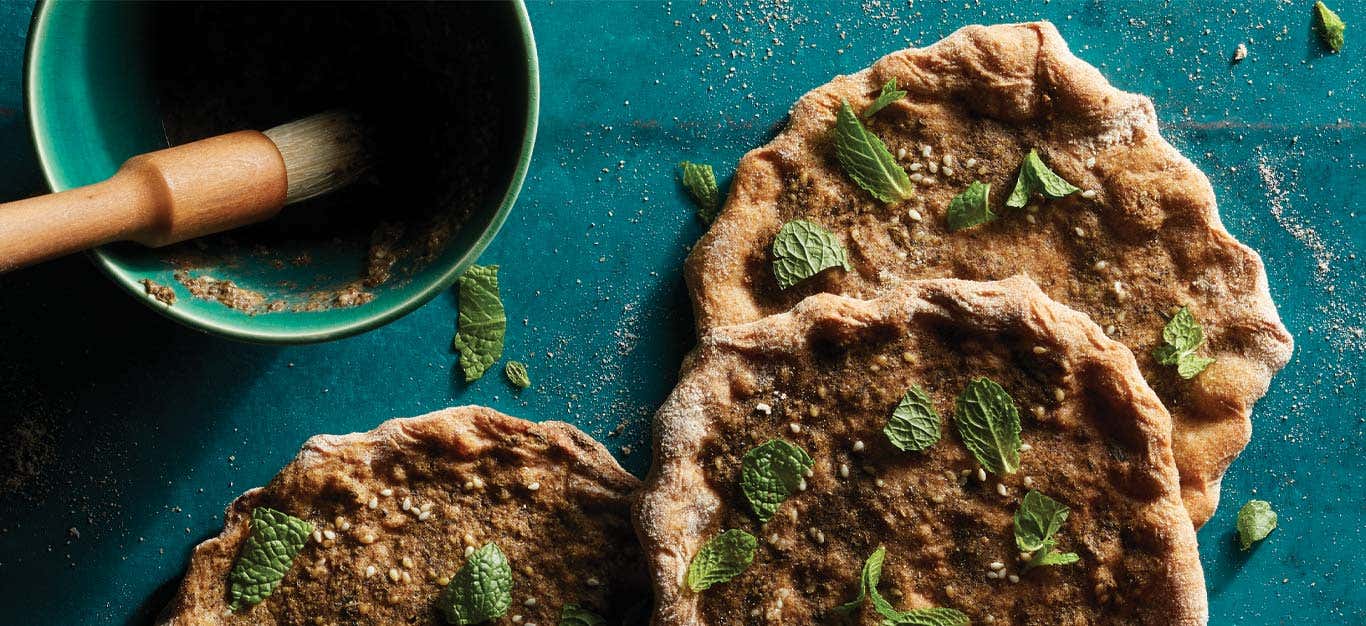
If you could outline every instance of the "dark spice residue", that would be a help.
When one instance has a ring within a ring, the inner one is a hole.
[[[144,278],[139,282],[143,285],[147,295],[161,302],[168,307],[174,305],[176,299],[176,295],[173,289],[168,286]]]

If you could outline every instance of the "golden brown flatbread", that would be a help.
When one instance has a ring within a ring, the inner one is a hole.
[[[1198,527],[1217,507],[1220,477],[1250,438],[1250,409],[1291,354],[1292,340],[1278,319],[1259,257],[1224,230],[1208,180],[1160,136],[1150,100],[1112,88],[1096,69],[1074,57],[1051,24],[969,26],[928,47],[892,53],[862,72],[838,78],[799,99],[784,133],[741,160],[722,213],[688,259],[686,271],[700,332],[785,311],[809,295],[822,291],[869,298],[909,279],[948,277],[988,281],[1027,272],[1050,296],[1090,315],[1109,335],[1133,349],[1146,378],[1174,416],[1176,457],[1188,511]],[[865,121],[917,180],[917,198],[885,205],[851,182],[836,159],[830,131],[843,99],[861,112],[892,77],[909,94]],[[770,248],[782,223],[807,217],[833,231],[848,248],[852,271],[832,269],[783,291],[773,277]],[[1217,360],[1193,380],[1184,380],[1151,357],[1166,319],[1187,304],[1204,327],[1207,343],[1202,353]],[[1062,178],[1087,191],[1020,210],[1004,208],[1023,156],[1033,147]],[[991,184],[990,207],[1001,219],[975,228],[949,233],[945,219],[946,205],[975,179]]]
[[[512,605],[505,618],[523,623],[556,624],[563,605],[573,603],[617,621],[646,593],[644,566],[630,520],[630,502],[638,481],[619,467],[603,446],[572,426],[558,422],[530,423],[482,407],[466,406],[384,423],[371,432],[310,438],[297,457],[266,486],[246,492],[227,508],[223,534],[196,547],[180,590],[160,620],[177,626],[209,624],[295,625],[310,624],[447,624],[436,605],[447,580],[466,563],[466,549],[494,541],[506,555],[513,569]],[[248,535],[252,510],[263,505],[311,522],[315,531],[276,590],[261,603],[236,613],[229,610],[227,577]]]
[[[789,312],[745,324],[717,328],[704,335],[655,421],[655,461],[634,514],[654,578],[657,626],[834,622],[835,607],[858,596],[860,566],[880,546],[887,547],[882,593],[898,609],[945,607],[964,611],[974,624],[1053,625],[1113,624],[1204,625],[1208,609],[1194,531],[1182,503],[1171,447],[1169,414],[1143,380],[1130,350],[1110,339],[1084,315],[1048,299],[1032,282],[1019,277],[995,283],[937,280],[904,282],[873,301],[824,294],[812,296]],[[998,382],[1020,407],[1023,444],[1019,471],[978,478],[979,467],[955,428],[954,398],[977,376]],[[766,524],[757,521],[740,487],[743,454],[773,438],[801,446],[815,462],[803,483]],[[1058,550],[1077,553],[1078,564],[1025,569],[1013,535],[1012,515],[1030,488],[1065,504],[1072,512],[1058,533]],[[683,585],[688,565],[703,543],[727,528],[746,530],[759,540],[753,563],[738,577],[696,594]],[[943,418],[940,440],[920,453],[894,448],[882,431],[908,387],[921,385]],[[865,605],[858,623],[878,623]]]

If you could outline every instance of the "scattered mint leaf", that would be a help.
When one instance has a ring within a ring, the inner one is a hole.
[[[1054,537],[1068,517],[1070,511],[1068,507],[1037,491],[1031,489],[1024,497],[1014,516],[1014,531],[1017,547],[1023,552],[1031,552],[1034,556],[1026,563],[1025,572],[1037,566],[1073,564],[1079,561],[1079,556],[1074,553],[1062,553],[1054,551],[1056,544]]]
[[[851,614],[859,610],[866,599],[870,599],[876,611],[883,617],[882,626],[967,626],[970,622],[966,615],[954,609],[946,608],[929,608],[900,611],[896,609],[882,597],[877,589],[885,560],[885,547],[879,547],[865,562],[861,572],[857,597],[853,601],[836,607],[836,611],[845,614]]]
[[[682,183],[691,195],[697,206],[697,214],[704,222],[711,223],[719,215],[720,205],[720,193],[712,166],[708,164],[695,163],[684,161],[679,164],[682,170]]]
[[[1021,164],[1016,184],[1006,202],[1007,207],[1023,208],[1035,192],[1052,199],[1061,198],[1081,190],[1067,182],[1051,170],[1041,159],[1036,150],[1031,149]]]
[[[883,432],[894,446],[903,451],[921,451],[935,444],[940,438],[941,417],[934,408],[930,398],[923,388],[915,384],[907,391],[884,428]]]
[[[439,606],[448,622],[460,626],[479,624],[504,616],[511,604],[512,571],[506,556],[496,544],[489,542],[474,552],[447,585],[439,601]]]
[[[1272,509],[1269,502],[1261,500],[1249,500],[1239,511],[1236,524],[1241,550],[1246,551],[1255,543],[1266,538],[1278,525],[1278,516]]]
[[[838,114],[834,134],[837,159],[853,181],[884,203],[892,203],[908,199],[914,195],[911,181],[903,168],[899,165],[884,143],[875,135],[866,129],[854,113],[847,101],[844,101]]]
[[[272,594],[290,568],[296,555],[302,550],[313,527],[310,523],[277,510],[266,507],[258,507],[252,510],[249,534],[228,577],[229,585],[230,609],[234,611],[257,604]]]
[[[460,365],[464,373],[466,382],[471,382],[481,377],[502,355],[506,321],[504,309],[500,299],[498,277],[498,265],[485,266],[471,265],[459,279],[458,330],[453,342],[453,348],[460,352]]]
[[[757,544],[755,537],[749,533],[738,529],[730,529],[716,536],[703,545],[694,556],[687,570],[685,584],[694,592],[701,592],[716,584],[725,583],[745,571],[752,562]]]
[[[524,389],[531,386],[531,382],[526,365],[519,361],[509,361],[506,365],[504,371],[505,375],[509,382],[520,389]]]
[[[1345,24],[1337,14],[1326,6],[1322,1],[1318,1],[1314,4],[1315,20],[1315,25],[1322,42],[1335,54],[1341,50],[1345,42],[1344,32]]]
[[[946,215],[949,229],[955,231],[993,221],[998,217],[989,208],[988,201],[990,185],[975,180],[967,189],[952,199],[948,207]]]
[[[742,460],[741,488],[760,522],[769,522],[782,503],[804,483],[804,476],[813,466],[813,461],[803,449],[783,440],[771,440],[746,452]]]
[[[1204,341],[1203,329],[1188,308],[1183,306],[1168,322],[1162,333],[1165,344],[1155,349],[1153,353],[1154,358],[1162,365],[1176,365],[1178,375],[1185,379],[1191,379],[1206,369],[1216,359],[1196,355],[1195,351]]]
[[[562,609],[559,621],[557,626],[606,626],[607,622],[604,618],[575,604],[566,604]]]
[[[996,474],[1009,474],[1018,470],[1020,461],[1021,427],[1018,410],[1014,402],[1001,386],[988,378],[980,377],[970,382],[957,399],[955,420],[959,434],[965,445],[983,467]]]
[[[832,232],[815,223],[804,219],[786,222],[780,229],[771,248],[775,258],[773,269],[780,288],[786,289],[828,268],[841,267],[847,271],[851,269],[847,259],[847,251]]]
[[[1070,513],[1070,508],[1035,490],[1030,490],[1024,497],[1014,516],[1014,532],[1017,545],[1020,551],[1033,552],[1040,549],[1052,536],[1058,532]]]
[[[893,102],[906,96],[907,92],[903,90],[898,90],[897,85],[897,79],[894,77],[882,86],[880,95],[861,113],[864,118],[869,118],[874,115]]]

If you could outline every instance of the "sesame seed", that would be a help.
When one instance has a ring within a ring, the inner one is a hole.
[[[915,356],[911,351],[903,352],[902,357],[903,361],[909,363],[913,363],[915,360]]]
[[[839,467],[838,472],[841,478],[847,478],[850,472],[849,468],[847,464],[841,464]]]
[[[819,417],[821,410],[820,406],[813,405],[808,408],[808,413],[812,418]]]
[[[884,487],[885,486],[885,482],[883,479],[879,478],[875,480],[875,485],[880,488]]]
[[[1031,559],[1034,553],[1031,552],[1019,552],[1019,560],[1023,561],[1027,561]]]
[[[414,567],[414,563],[410,557],[404,556],[401,562],[402,566],[406,568],[410,568]]]
[[[412,579],[410,572],[404,571],[400,573],[402,578],[405,583],[410,583]]]
[[[1004,496],[1008,496],[1008,491],[1004,484],[1000,483],[997,483],[996,490],[999,495]]]
[[[323,539],[323,535],[321,530],[315,530],[312,535],[314,542],[321,543]]]
[[[907,155],[907,151],[905,147],[900,147],[897,151],[897,159],[905,159]]]
[[[922,214],[918,210],[914,209],[910,209],[908,212],[908,217],[913,221],[920,222],[923,218]]]
[[[373,576],[377,572],[377,568],[373,565],[368,565],[365,570],[365,575],[367,578]]]
[[[988,174],[989,170],[989,168],[985,165],[982,166],[982,167],[978,169],[978,174],[984,176]]]
[[[984,468],[978,467],[976,473],[977,477],[979,481],[985,481],[987,477],[986,470],[985,472]]]
[[[405,497],[401,504],[401,508],[404,512],[412,509],[411,498]]]
[[[853,450],[856,452],[861,451],[865,449],[865,443],[861,440],[856,440],[853,445]]]
[[[1022,443],[1020,447],[1021,451],[1027,451],[1032,450],[1032,445],[1027,443]]]
[[[1116,327],[1112,324],[1105,326],[1104,330],[1105,334],[1110,335],[1114,334]]]
[[[1094,199],[1097,195],[1096,190],[1092,189],[1087,189],[1082,192],[1081,195],[1083,198],[1090,199]]]
[[[792,433],[801,433],[801,425],[797,423],[790,423],[789,427]]]
[[[336,516],[333,521],[334,526],[338,526],[338,527],[342,525],[344,521],[344,518],[340,516]]]
[[[927,168],[930,173],[938,173],[939,169],[938,164],[934,162],[927,163]]]
[[[929,144],[925,144],[920,147],[922,157],[929,158],[932,154],[932,148]]]
[[[1037,222],[1035,215],[1031,214],[1027,214],[1025,217],[1027,222],[1031,224],[1036,224]]]
[[[933,496],[932,495],[931,499],[934,503],[938,504],[942,504],[945,500],[945,496],[941,494],[937,494]]]
[[[390,488],[385,488],[380,491],[380,495],[385,497],[389,497],[393,495],[393,490]]]
[[[348,531],[351,527],[351,523],[347,520],[343,520],[339,526],[340,530],[344,531]]]
[[[1018,583],[1020,580],[1019,576],[1015,574],[1009,574],[1007,577],[1010,583]]]
[[[466,546],[464,552],[464,556],[467,558],[471,556],[475,553],[475,548],[472,546]]]
[[[935,184],[936,180],[934,178],[926,176],[921,179],[921,183],[927,186]]]
[[[965,167],[971,169],[977,165],[977,158],[969,158],[965,163]]]
[[[995,561],[989,564],[990,569],[995,570],[1001,570],[1005,568],[1005,564],[999,561]]]
[[[425,521],[431,517],[433,514],[429,511],[423,511],[418,514],[419,521]]]
[[[529,607],[537,606],[537,599],[533,597],[529,597],[523,602],[524,606]]]
[[[1048,350],[1046,347],[1039,345],[1035,345],[1032,349],[1034,354],[1044,354],[1048,352]]]
[[[756,411],[763,413],[767,415],[771,414],[772,410],[771,404],[763,403],[758,403],[755,407]]]
[[[914,172],[908,176],[910,181],[919,183],[924,180],[924,176],[918,172]]]
[[[396,568],[390,568],[388,571],[388,576],[392,581],[397,582],[401,576],[399,572]]]
[[[434,502],[428,502],[421,505],[420,510],[424,512],[430,511],[434,506]]]
[[[522,622],[524,618],[522,615],[518,614],[516,615],[515,615],[511,618],[514,623],[520,623]]]
[[[1096,165],[1096,161],[1095,157],[1090,157],[1085,162],[1085,166],[1090,169]]]
[[[466,533],[463,537],[463,542],[467,545],[472,545],[475,543],[475,539],[472,534]]]
[[[1054,388],[1053,394],[1055,401],[1060,402],[1064,400],[1066,396],[1065,391],[1061,388]]]
[[[916,172],[924,168],[923,164],[919,163],[912,163],[909,167],[910,172]]]
[[[527,489],[531,491],[536,491],[540,489],[541,485],[539,482],[532,482],[527,485]]]
[[[946,154],[942,156],[942,161],[945,166],[953,166],[955,162],[954,156],[950,154]]]
[[[367,504],[368,508],[372,509],[376,509],[378,505],[378,500],[376,497],[372,497]]]
[[[440,586],[444,587],[450,584],[450,578],[446,576],[441,576],[436,579],[436,583]]]
[[[775,545],[779,542],[779,536],[776,532],[769,535],[768,540],[769,543]]]
[[[798,485],[798,491],[804,491],[807,489],[808,485],[805,479],[806,478],[802,478]]]
[[[588,586],[592,587],[596,587],[601,584],[599,580],[595,577],[590,577],[585,581]]]
[[[1094,271],[1101,271],[1105,270],[1108,264],[1105,260],[1098,260],[1093,266]]]
[[[953,176],[954,172],[953,168],[949,167],[950,166],[946,166],[942,168],[942,173],[945,177],[949,177]]]
[[[998,572],[994,571],[995,570],[991,570],[986,573],[987,578],[992,579],[996,579],[999,577]]]
[[[1074,232],[1077,237],[1085,237],[1085,230],[1080,227],[1075,227]]]
[[[1028,487],[1032,487],[1034,483],[1034,479],[1030,476],[1025,476],[1023,479],[1023,483]]]
[[[333,530],[327,529],[322,532],[323,537],[329,540],[335,540],[337,534]]]
[[[1045,408],[1041,405],[1035,405],[1031,410],[1038,418],[1042,418],[1045,413]]]
[[[376,540],[376,536],[372,533],[368,533],[360,537],[360,543],[367,545],[374,543]]]

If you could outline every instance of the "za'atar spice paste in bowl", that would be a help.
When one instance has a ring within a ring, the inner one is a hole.
[[[264,129],[329,109],[346,108],[360,113],[374,148],[376,166],[364,180],[332,195],[292,205],[268,222],[155,250],[134,244],[114,244],[93,251],[96,262],[117,282],[157,310],[191,327],[243,340],[274,343],[303,343],[339,338],[374,328],[413,310],[450,285],[491,241],[514,203],[529,162],[536,129],[539,87],[532,32],[523,3],[88,3],[69,0],[45,0],[36,6],[25,67],[27,105],[41,166],[54,192],[104,180],[129,156],[238,129]]]

